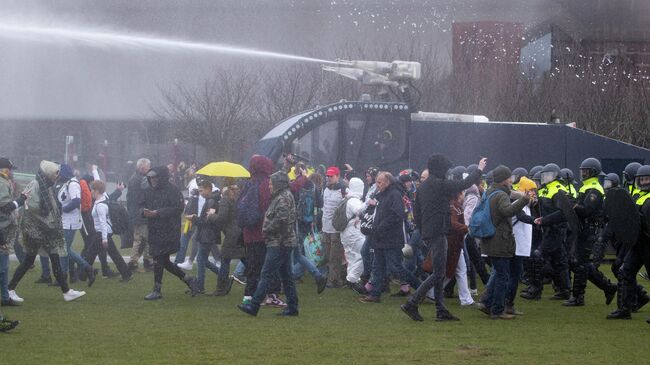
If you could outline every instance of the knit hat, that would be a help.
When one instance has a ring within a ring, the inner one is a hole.
[[[493,172],[493,179],[494,183],[500,183],[506,180],[512,176],[512,174],[511,170],[507,167],[503,165],[500,165],[494,169]]]
[[[52,177],[56,176],[59,171],[60,167],[57,163],[45,160],[40,161],[40,169],[46,176],[51,177]]]
[[[74,176],[74,172],[71,166],[67,164],[61,164],[60,168],[60,172],[59,174],[61,178],[66,179],[70,179]]]

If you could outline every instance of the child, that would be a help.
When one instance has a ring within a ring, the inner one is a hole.
[[[206,267],[219,276],[219,267],[208,260],[209,255],[214,245],[221,243],[221,233],[213,222],[208,220],[208,216],[215,214],[219,197],[218,195],[213,195],[213,184],[208,180],[203,180],[199,185],[199,194],[206,199],[201,211],[198,216],[193,214],[186,218],[192,220],[195,225],[197,230],[195,239],[199,242],[199,248],[197,258],[198,269],[197,270],[197,286],[199,293],[204,293],[205,271]]]

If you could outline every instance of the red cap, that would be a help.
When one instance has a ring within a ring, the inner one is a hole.
[[[330,167],[328,167],[326,171],[326,176],[330,176],[339,175],[340,177],[340,170],[338,167],[332,166]]]

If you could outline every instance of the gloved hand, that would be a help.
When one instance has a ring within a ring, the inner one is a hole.
[[[594,244],[593,249],[593,257],[592,261],[595,268],[598,268],[602,262],[603,258],[604,260],[606,245],[607,247],[607,243],[603,237],[604,236],[599,236]]]

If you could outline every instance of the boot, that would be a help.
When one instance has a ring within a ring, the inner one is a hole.
[[[196,280],[193,276],[185,275],[182,281],[188,286],[190,293],[191,296],[194,297],[198,294],[200,293],[200,291],[197,285],[197,281]]]
[[[572,297],[566,301],[561,304],[564,306],[569,307],[573,307],[584,306],[584,295],[577,295]]]
[[[153,272],[153,265],[151,261],[145,259],[143,264],[145,272]]]
[[[522,292],[520,295],[521,298],[529,300],[540,300],[542,292],[541,288],[533,287],[535,286],[530,286],[528,291]]]
[[[222,276],[219,276],[218,278],[216,290],[210,295],[217,296],[223,296],[227,295],[230,291],[231,290],[234,279],[231,277],[222,278]]]
[[[85,271],[87,276],[87,283],[88,287],[91,287],[94,283],[96,279],[96,274],[97,276],[98,271],[89,266]]]
[[[150,301],[162,299],[161,288],[161,283],[155,283],[152,292],[143,298]]]
[[[553,300],[568,300],[571,296],[570,292],[567,290],[559,290],[550,298],[548,299]]]
[[[616,284],[610,284],[604,293],[605,293],[606,301],[606,305],[610,305],[616,295],[618,289]]]
[[[631,319],[631,315],[629,311],[624,310],[620,309],[618,309],[608,314],[606,318],[609,319]]]

